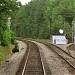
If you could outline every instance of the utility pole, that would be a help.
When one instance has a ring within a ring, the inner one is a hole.
[[[50,40],[52,40],[51,37],[52,39],[51,35],[52,37],[52,18],[50,16]]]
[[[74,24],[74,44],[75,42],[75,22]]]
[[[72,24],[72,40],[75,44],[75,19],[73,19]],[[75,12],[74,1],[75,0],[72,0],[73,10],[75,14]]]
[[[73,19],[72,24],[72,35],[74,43],[75,43],[75,21]]]

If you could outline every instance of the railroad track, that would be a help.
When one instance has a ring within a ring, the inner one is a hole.
[[[75,67],[74,66],[75,62],[75,58],[71,57],[67,52],[66,54],[63,50],[62,52],[62,49],[54,45],[52,45],[46,42],[43,42],[43,44],[47,46],[49,48],[50,48],[51,51],[59,55],[61,60],[61,58],[63,59],[67,62],[65,62],[65,67],[67,63],[68,65],[68,67],[66,67],[70,73],[75,74]],[[42,46],[41,43],[40,43],[33,41],[35,43],[41,47],[42,49],[44,48],[40,46]],[[51,64],[54,65],[54,64],[55,63]],[[52,72],[52,70],[50,71]],[[51,73],[51,74],[52,74],[53,73]]]
[[[75,48],[75,44],[74,43],[72,44],[67,47],[69,51],[70,50],[74,50]]]
[[[46,42],[38,42],[41,43],[49,47],[50,48],[62,58],[75,70],[75,57],[74,57],[62,49],[53,44]]]
[[[34,43],[33,42],[29,42],[29,49],[26,54],[22,61],[16,74],[17,75],[46,75],[45,68],[46,66],[44,68],[44,64],[41,57],[38,46]],[[47,75],[50,75],[49,72],[47,72],[48,74]],[[21,41],[23,41],[22,39]],[[48,69],[47,67],[46,69]],[[25,60],[25,58],[26,58],[26,59]]]
[[[35,43],[31,42],[27,43],[30,45],[28,45],[29,47],[25,56],[22,62],[23,62],[23,65],[21,62],[20,68],[19,66],[19,71],[17,71],[16,75],[50,75],[52,74],[46,71],[49,69],[46,68],[45,70],[45,67],[40,55],[39,48]],[[61,49],[54,45],[47,43],[42,43],[49,47],[55,52],[62,58],[73,68],[74,68],[75,71],[75,58],[72,57],[72,56],[65,52]],[[22,41],[22,40],[21,39],[21,41]],[[46,72],[47,72],[47,73],[46,74]]]
[[[40,53],[38,48],[34,43],[30,42],[29,49],[30,47],[29,51],[25,65],[25,68],[23,70],[22,75],[44,75],[43,67],[40,55]],[[33,46],[34,46],[34,47],[33,48]]]
[[[69,54],[60,48],[52,44],[48,44],[49,47],[55,52],[68,63],[71,67],[75,69],[75,58],[73,57]],[[46,45],[47,45],[47,44],[46,43]]]

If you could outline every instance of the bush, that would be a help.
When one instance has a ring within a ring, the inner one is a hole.
[[[15,33],[11,31],[11,43],[14,44],[15,44]]]
[[[4,46],[10,46],[11,37],[10,30],[8,29],[6,29],[3,34],[3,38],[1,42],[1,45]]]
[[[12,51],[13,53],[18,52],[19,52],[19,47],[17,42],[16,41],[15,46]]]
[[[9,29],[5,29],[7,30],[3,31],[1,42],[1,45],[5,47],[6,46],[8,46],[9,47],[11,43],[14,44],[15,44],[16,40],[15,42],[15,36],[14,32],[13,32]]]

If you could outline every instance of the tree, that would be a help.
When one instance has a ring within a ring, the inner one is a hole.
[[[11,41],[10,40],[11,36],[10,35],[10,31],[8,27],[7,20],[7,19],[10,15],[12,18],[12,16],[15,12],[17,8],[18,10],[19,2],[18,4],[17,0],[0,0],[0,41],[2,45],[7,45],[8,47]]]
[[[60,33],[59,34],[59,29],[61,29],[62,28],[63,30],[64,28],[67,39],[71,40],[72,33],[71,29],[72,25],[72,20],[74,19],[75,15],[74,16],[75,12],[75,5],[74,7],[75,1],[73,0],[30,0],[32,1],[27,4],[22,6],[17,14],[16,19],[15,17],[15,22],[13,28],[13,30],[14,28],[17,35],[18,36],[20,36],[28,38],[50,38],[51,35],[59,35]],[[70,32],[66,32],[69,30],[67,29],[66,31],[65,28],[66,29],[66,25],[70,30]]]

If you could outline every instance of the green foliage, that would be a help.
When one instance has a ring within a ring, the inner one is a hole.
[[[43,38],[45,39],[50,38],[51,35],[60,35],[59,30],[59,29],[63,29],[64,30],[64,34],[63,35],[67,34],[66,35],[67,39],[70,40],[71,43],[72,36],[72,32],[71,28],[72,26],[72,22],[75,16],[75,1],[73,0],[32,0],[32,1],[25,5],[21,6],[21,7],[18,13],[17,14],[13,25],[15,26],[12,27],[14,31],[15,31],[17,36],[28,38]],[[70,31],[67,30],[69,30],[70,28]],[[67,29],[66,28],[67,25]]]
[[[9,28],[8,29],[7,20],[10,15],[13,19],[15,14],[15,13],[19,8],[17,7],[21,5],[19,1],[18,3],[17,0],[0,0],[0,39],[1,45],[6,46],[10,46],[11,41],[12,42],[14,42],[15,39],[13,33],[12,34]]]
[[[16,41],[15,46],[12,51],[13,53],[18,52],[19,52],[19,47],[17,42]]]
[[[0,14],[4,14],[9,15],[13,14],[13,12],[14,12],[19,8],[17,7],[21,4],[18,2],[17,1],[17,0],[0,0]]]
[[[50,30],[46,28],[48,28],[45,22],[44,14],[45,12],[46,6],[47,2],[46,4],[47,0],[34,0],[32,1],[28,4],[26,4],[26,5],[21,7],[17,15],[16,22],[13,29],[15,28],[16,35],[19,36],[25,37],[28,38],[47,38],[47,36],[45,34],[49,33],[46,31]]]
[[[70,23],[65,23],[64,26],[65,29],[64,30],[65,32],[64,33],[66,37],[67,38],[69,43],[72,42],[72,29],[69,24]]]
[[[11,43],[14,44],[15,44],[16,40],[15,42],[16,38],[15,40],[15,33],[11,31],[10,33],[11,35]]]
[[[3,36],[2,45],[7,46],[11,45],[10,44],[11,38],[10,30],[8,29],[9,30],[5,30],[3,34]]]
[[[55,18],[57,19],[54,19],[54,23],[53,21],[51,28],[53,29],[51,29],[52,31],[52,35],[60,35],[59,30],[59,29],[63,29],[64,31],[64,26],[63,17],[59,15]]]

